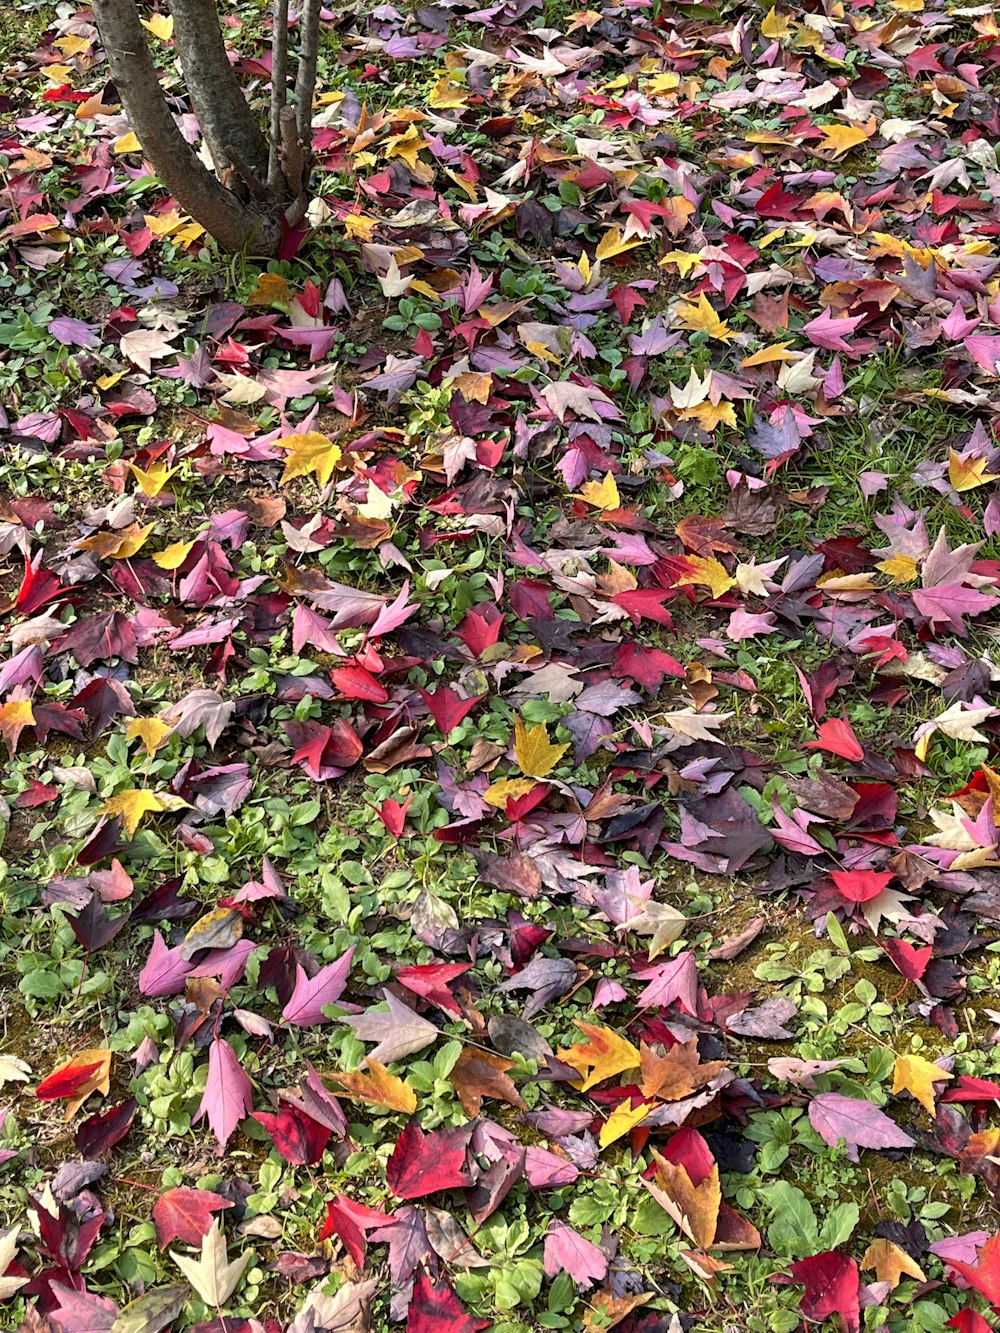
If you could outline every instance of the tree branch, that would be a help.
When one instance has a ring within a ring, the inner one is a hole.
[[[273,15],[271,91],[270,108],[270,134],[267,185],[273,195],[280,190],[282,179],[281,150],[282,146],[282,113],[285,109],[287,100],[288,60],[288,0],[274,0]]]
[[[185,82],[203,134],[219,174],[231,165],[226,153],[226,145],[232,145],[243,161],[263,183],[268,161],[267,144],[256,118],[246,101],[237,75],[228,58],[219,22],[219,14],[215,0],[169,0],[174,22],[174,33]]]
[[[316,82],[319,34],[319,19],[321,0],[304,0],[300,18],[300,46],[294,97],[298,134],[308,160],[312,139],[312,106]]]

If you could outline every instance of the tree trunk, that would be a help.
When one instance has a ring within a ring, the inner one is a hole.
[[[244,98],[237,76],[227,56],[215,0],[169,0],[174,22],[174,34],[187,90],[217,171],[221,176],[234,164],[233,149],[239,160],[249,168],[263,185],[267,177],[268,146],[255,117]]]
[[[134,0],[92,0],[92,7],[113,78],[127,116],[151,164],[179,205],[213,235],[224,249],[236,252],[248,247],[256,254],[274,254],[281,240],[280,217],[246,205],[209,172],[182,135],[167,104],[151,58]],[[245,107],[245,100],[237,85],[238,100]]]
[[[94,16],[123,108],[149,162],[177,202],[227,250],[273,256],[278,250],[286,228],[299,224],[306,213],[311,159],[312,103],[316,79],[320,0],[303,0],[298,63],[293,104],[287,104],[288,58],[288,0],[274,0],[273,71],[269,138],[263,133],[247,103],[225,49],[216,0],[169,0],[180,64],[195,113],[220,180],[204,164],[180,132],[156,73],[134,0],[91,0]]]

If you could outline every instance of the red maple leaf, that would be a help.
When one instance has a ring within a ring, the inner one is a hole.
[[[864,751],[846,716],[841,719],[827,719],[818,726],[818,739],[805,743],[803,748],[823,750],[853,762],[860,762],[864,757]]]
[[[464,1309],[453,1290],[443,1277],[432,1281],[424,1269],[420,1268],[416,1275],[407,1317],[406,1333],[476,1333],[490,1326],[490,1320],[474,1318]]]

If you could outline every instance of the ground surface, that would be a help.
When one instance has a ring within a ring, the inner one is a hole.
[[[4,599],[0,731],[7,744],[0,936],[4,1326],[36,1331],[448,1329],[792,1330],[801,1327],[985,1331],[1000,1308],[997,791],[998,380],[1000,334],[997,22],[986,4],[632,5],[581,12],[518,0],[477,10],[458,4],[338,8],[323,33],[315,230],[270,264],[219,255],[164,196],[121,117],[87,13],[67,5],[5,12],[0,296],[0,596]],[[268,21],[250,7],[225,20],[253,98],[266,97]],[[179,90],[166,15],[146,12],[158,60]]]

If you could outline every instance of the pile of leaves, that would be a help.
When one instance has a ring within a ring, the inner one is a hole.
[[[2,804],[0,1287],[5,1325],[32,1333],[296,1333],[402,1327],[413,1333],[620,1328],[623,1332],[990,1329],[1000,1313],[1000,1014],[989,1008],[1000,974],[1000,671],[994,663],[1000,527],[998,27],[991,8],[906,0],[733,6],[637,1],[577,12],[530,0],[326,12],[316,136],[317,199],[275,263],[227,260],[158,187],[121,112],[88,11],[34,10],[5,37],[1,291],[0,531]],[[270,18],[252,6],[223,18],[250,95],[267,100]],[[166,7],[145,17],[167,84],[180,91]]]

